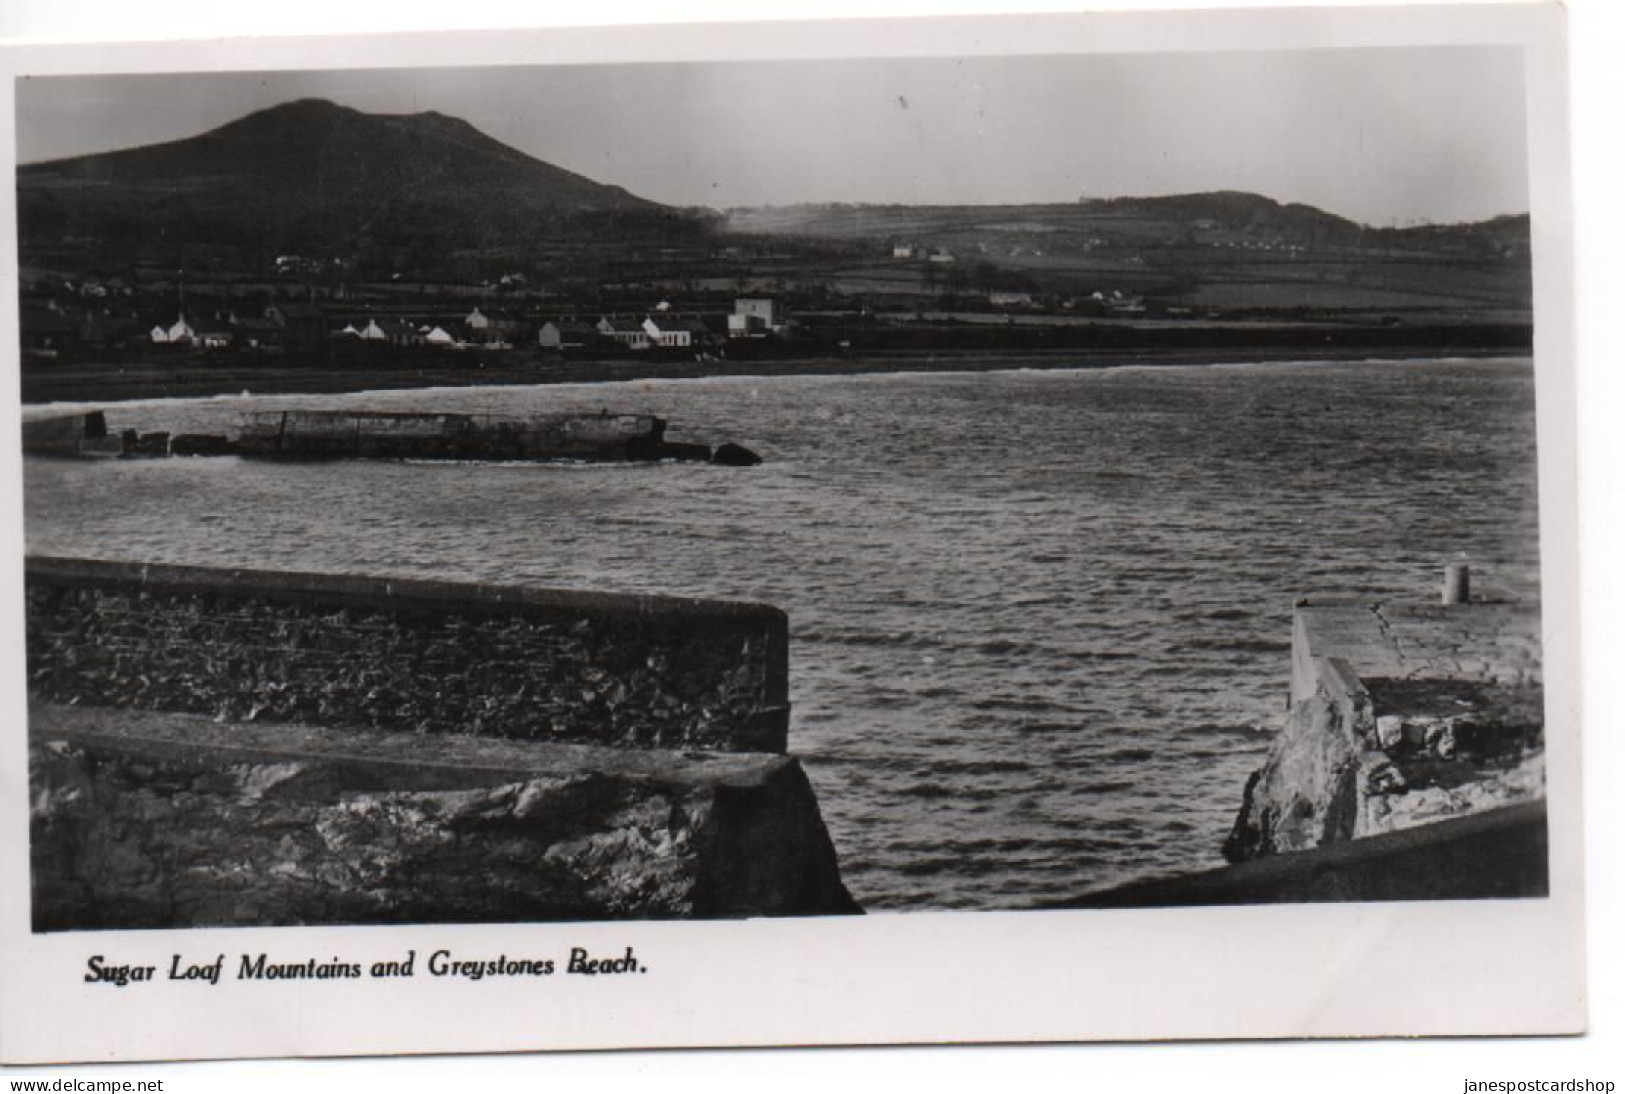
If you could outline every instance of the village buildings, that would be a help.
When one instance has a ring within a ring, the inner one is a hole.
[[[728,333],[731,338],[757,338],[783,333],[786,325],[786,318],[780,302],[771,297],[741,297],[736,300],[733,314],[728,317]]]
[[[601,337],[600,332],[590,324],[561,319],[545,321],[538,330],[538,346],[543,349],[562,352],[584,350],[598,343]]]
[[[638,350],[647,349],[651,344],[649,331],[644,327],[641,321],[626,317],[604,316],[598,321],[596,329],[604,338],[628,349]]]
[[[653,298],[641,310],[591,313],[514,309],[461,299],[361,298],[349,293],[299,299],[232,294],[213,288],[161,280],[149,291],[126,296],[84,294],[82,280],[65,289],[65,280],[25,298],[22,346],[32,359],[73,358],[89,352],[109,352],[261,357],[287,356],[313,363],[376,350],[487,352],[530,349],[587,357],[630,353],[694,357],[725,356],[729,341],[770,339],[786,335],[791,325],[782,299],[773,295],[740,296],[705,312],[677,298]]]

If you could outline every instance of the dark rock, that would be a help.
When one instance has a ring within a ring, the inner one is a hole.
[[[170,440],[169,451],[172,456],[215,456],[232,454],[233,449],[229,438],[222,434],[203,434],[184,433],[174,435]]]
[[[125,430],[123,436],[123,455],[128,458],[151,458],[168,456],[170,435],[167,431],[158,431],[138,434],[133,430]]]
[[[664,442],[659,448],[657,458],[688,462],[708,462],[714,457],[709,445],[672,442]]]
[[[711,463],[722,466],[747,467],[759,465],[762,461],[761,457],[752,451],[734,443],[730,442],[719,445],[711,457]]]
[[[1238,863],[1260,857],[1268,840],[1268,833],[1264,830],[1261,817],[1253,804],[1259,781],[1263,774],[1263,769],[1256,769],[1249,775],[1244,786],[1242,805],[1230,831],[1220,850],[1227,862]]]

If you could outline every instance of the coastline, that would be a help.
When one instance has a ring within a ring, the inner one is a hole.
[[[1467,343],[1459,345],[1315,345],[1153,349],[1123,352],[1095,353],[1073,349],[1044,351],[870,352],[852,356],[811,355],[694,361],[667,358],[564,360],[528,351],[426,364],[346,366],[240,364],[197,358],[172,361],[36,363],[21,370],[21,400],[23,407],[67,403],[112,403],[158,399],[241,395],[316,395],[454,387],[568,385],[725,377],[834,376],[898,373],[978,373],[1021,369],[1052,370],[1293,362],[1315,363],[1372,360],[1429,360],[1526,356],[1528,348]]]

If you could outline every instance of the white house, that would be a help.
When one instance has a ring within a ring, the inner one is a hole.
[[[640,323],[626,318],[606,316],[600,319],[596,326],[599,333],[614,342],[631,349],[648,349],[651,343],[650,332]]]
[[[764,326],[771,329],[781,326],[783,317],[776,300],[771,297],[742,297],[735,300],[735,314],[759,318]]]
[[[693,344],[694,330],[692,325],[663,314],[644,318],[642,326],[647,333],[651,344],[664,348],[687,348]]]
[[[728,316],[728,334],[729,338],[762,337],[768,334],[782,332],[785,325],[785,317],[776,300],[770,297],[744,297],[736,299],[734,313]]]
[[[172,344],[189,344],[196,338],[196,331],[186,320],[184,314],[179,314],[177,322],[168,328],[166,341]]]

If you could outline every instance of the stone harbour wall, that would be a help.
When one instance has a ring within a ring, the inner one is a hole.
[[[785,613],[765,605],[417,581],[31,558],[26,563],[33,920],[36,931],[253,925],[548,921],[847,914],[862,912],[847,892],[810,782],[788,746],[788,645]]]
[[[782,611],[766,605],[390,579],[32,558],[26,562],[29,692],[43,701],[197,713],[239,722],[265,721],[669,749],[784,752],[788,726],[787,619]]]
[[[1322,598],[1301,603],[1295,611],[1290,712],[1262,767],[1248,779],[1236,823],[1223,848],[1227,860],[1241,862],[1360,840],[1514,806],[1542,805],[1545,793],[1543,694],[1540,668],[1539,613],[1533,606],[1496,602],[1393,606]],[[1522,873],[1544,878],[1544,857]]]

